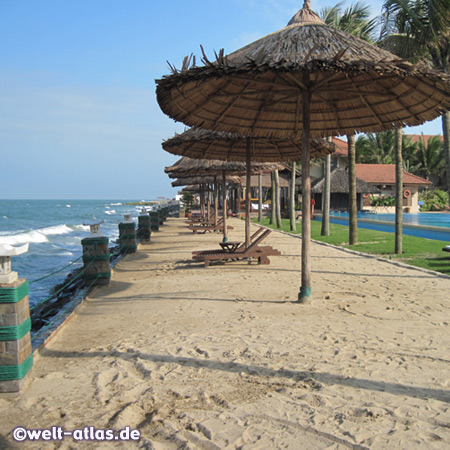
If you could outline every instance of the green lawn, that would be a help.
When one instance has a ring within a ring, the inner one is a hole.
[[[403,253],[400,255],[394,255],[394,241],[395,237],[394,233],[390,233],[358,228],[358,235],[359,243],[355,245],[348,245],[348,226],[335,224],[330,224],[330,236],[321,236],[321,222],[317,221],[311,221],[311,233],[312,239],[366,253],[379,255],[386,258],[398,260],[411,265],[437,271],[445,274],[450,275],[450,253],[443,252],[442,248],[450,243],[445,242],[403,235]],[[290,223],[288,219],[282,219],[282,227],[284,231],[290,232]],[[262,220],[261,224],[276,229],[276,226],[269,224],[269,218]],[[297,234],[301,234],[301,223],[297,223]]]

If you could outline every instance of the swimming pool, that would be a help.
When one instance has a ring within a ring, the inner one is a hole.
[[[408,213],[403,215],[403,234],[415,236],[429,239],[445,241],[450,241],[450,213],[424,213],[414,214]],[[395,232],[395,214],[373,214],[360,212],[358,215],[358,227],[380,231],[391,232]],[[334,211],[330,213],[330,222],[344,225],[348,225],[348,212],[338,212]],[[322,220],[321,216],[316,215],[315,220]]]

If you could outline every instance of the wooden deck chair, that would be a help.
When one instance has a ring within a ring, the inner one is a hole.
[[[225,252],[225,250],[219,249],[214,249],[216,250],[193,251],[192,253],[193,255],[204,254],[214,254],[218,253]],[[260,227],[257,231],[252,234],[250,238],[250,239],[251,244],[255,238],[262,232],[264,231],[264,227]],[[243,242],[237,247],[236,251],[240,251],[245,248],[245,242]]]
[[[193,260],[204,261],[205,267],[209,266],[210,262],[215,261],[237,260],[244,259],[257,259],[259,264],[271,264],[268,256],[277,255],[282,255],[279,251],[269,246],[262,247],[259,245],[272,231],[267,229],[255,239],[247,249],[242,245],[233,252],[222,250],[215,251],[213,252],[209,251],[198,253],[193,255]]]

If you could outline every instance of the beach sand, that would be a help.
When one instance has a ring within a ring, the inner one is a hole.
[[[127,256],[115,267],[110,285],[96,289],[74,317],[47,346],[35,362],[30,385],[20,396],[10,399],[0,398],[0,447],[55,448],[243,449],[450,448],[450,279],[317,244],[312,243],[313,302],[309,305],[295,304],[300,284],[300,238],[274,231],[263,243],[279,249],[283,255],[271,257],[270,266],[241,262],[213,265],[207,268],[191,259],[191,251],[218,248],[219,234],[196,235],[188,231],[184,219],[169,219],[148,245],[140,245],[137,253]],[[70,438],[54,443],[12,443],[11,430],[18,425],[42,429],[58,425],[69,431],[91,425],[97,429],[139,429],[142,435],[138,443],[116,441],[112,443],[76,443]],[[230,240],[242,240],[245,222],[233,219]]]

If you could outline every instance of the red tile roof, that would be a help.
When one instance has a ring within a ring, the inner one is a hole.
[[[368,183],[375,184],[395,185],[395,164],[356,164],[356,176]],[[420,177],[406,172],[403,168],[403,184],[427,185],[431,184],[431,182]]]
[[[332,140],[336,147],[336,151],[335,151],[334,155],[348,156],[348,146],[347,141],[345,141],[336,137],[333,137]]]

